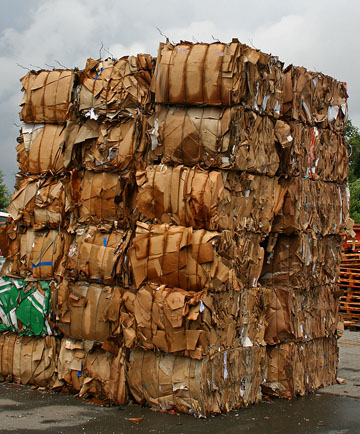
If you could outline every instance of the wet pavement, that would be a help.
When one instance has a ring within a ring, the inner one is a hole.
[[[202,419],[197,419],[192,416],[163,414],[135,405],[108,408],[67,394],[35,390],[25,386],[6,384],[0,384],[0,433],[7,433],[80,433],[98,434],[117,433],[172,433],[177,434],[220,433],[293,433],[324,433],[331,434],[360,433],[360,378],[360,332],[352,332],[346,331],[339,341],[340,349],[340,363],[339,376],[345,380],[347,384],[339,384],[325,388],[315,394],[295,399],[291,401],[275,400],[265,402],[225,415]]]

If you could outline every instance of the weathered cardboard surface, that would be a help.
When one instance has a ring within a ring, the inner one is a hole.
[[[80,80],[81,84],[79,92],[79,110],[83,114],[93,109],[95,114],[98,115],[113,118],[123,113],[135,113],[137,108],[144,112],[151,110],[152,96],[150,90],[150,86],[153,69],[153,61],[150,55],[144,54],[139,54],[135,56],[124,57],[116,61],[110,58],[96,60],[89,58],[86,64],[85,69],[79,72]]]
[[[348,149],[343,134],[326,129],[308,126],[296,121],[291,121],[286,125],[289,127],[288,134],[292,141],[290,146],[283,147],[280,153],[280,161],[279,174],[286,176],[305,176],[314,179],[342,183],[346,181],[348,176]]]
[[[247,111],[241,106],[230,108],[202,107],[192,107],[164,106],[158,105],[155,113],[149,120],[150,127],[151,151],[150,155],[153,159],[161,157],[164,163],[192,165],[199,164],[205,167],[210,167],[241,170],[260,174],[275,175],[279,165],[279,158],[275,143],[275,130],[274,121],[267,117],[261,116],[252,111]]]
[[[279,182],[285,192],[283,204],[273,221],[272,232],[281,233],[290,233],[300,231],[313,231],[318,234],[324,235],[333,234],[342,234],[346,231],[346,227],[349,216],[349,209],[350,193],[347,184],[326,183],[322,181],[296,177],[285,179],[280,179]]]
[[[136,214],[134,215],[136,192],[136,183],[135,178],[132,173],[128,172],[123,174],[112,172],[99,172],[85,171],[79,173],[79,183],[73,182],[72,187],[72,196],[75,200],[78,206],[78,217],[76,218],[79,223],[93,224],[110,223],[124,227],[128,227],[132,221],[136,220]]]
[[[259,346],[241,348],[217,353],[213,358],[200,361],[185,357],[162,353],[156,353],[149,351],[135,350],[130,353],[130,360],[127,373],[127,379],[130,391],[136,402],[165,410],[174,409],[179,412],[202,416],[206,416],[222,412],[227,412],[232,409],[246,406],[261,400],[260,386],[266,373],[265,352],[265,347]]]
[[[60,124],[67,120],[69,116],[69,111],[71,106],[72,92],[75,80],[75,73],[71,70],[54,70],[50,71],[43,70],[39,71],[32,71],[28,73],[20,80],[23,87],[24,94],[20,104],[22,108],[20,114],[20,119],[25,122],[30,123],[56,123]]]
[[[329,127],[334,130],[338,129],[341,130],[345,125],[348,117],[347,96],[346,83],[340,82],[330,77],[318,72],[312,72],[308,71],[303,67],[296,67],[290,64],[284,72],[284,83],[283,104],[282,113],[285,118],[290,118],[314,125],[324,128]]]
[[[266,234],[270,232],[272,221],[276,210],[282,199],[282,190],[276,178],[264,177],[246,173],[232,172],[216,170],[207,171],[198,167],[190,168],[180,165],[174,167],[163,165],[148,165],[145,170],[139,170],[135,173],[139,190],[136,203],[139,210],[145,217],[161,223],[174,223],[178,225],[191,226],[197,229],[204,228],[208,230],[244,230]]]
[[[339,276],[341,259],[341,253],[343,240],[341,236],[331,235],[325,237],[317,236],[312,232],[289,235],[280,235],[269,241],[261,277],[260,281],[263,285],[276,288],[308,289],[328,284],[333,284],[337,282]]]
[[[32,226],[35,230],[54,227],[57,228],[65,225],[65,215],[71,209],[72,203],[70,195],[69,181],[68,178],[56,178],[52,177],[46,178],[39,178],[33,175],[20,180],[19,187],[12,196],[10,204],[7,211],[15,221],[20,221],[27,226]]]
[[[260,245],[261,235],[245,232],[236,234],[230,231],[217,232],[202,230],[194,230],[190,227],[163,225],[151,225],[138,222],[135,236],[129,249],[130,263],[133,272],[136,288],[140,287],[142,283],[147,281],[194,291],[205,289],[221,290],[229,287],[234,289],[256,287],[259,276],[262,268],[264,251]]]
[[[263,393],[283,398],[289,398],[315,391],[319,388],[325,386],[335,383],[336,379],[338,363],[338,351],[337,342],[335,337],[317,339],[304,343],[284,343],[279,345],[267,347],[267,373],[266,382],[262,388]]]
[[[25,385],[29,384],[39,386],[51,386],[55,383],[57,375],[56,370],[56,366],[58,347],[58,340],[54,337],[49,336],[44,338],[25,336],[20,336],[14,333],[0,333],[0,381],[11,381]]]
[[[265,339],[266,343],[272,345],[290,341],[303,342],[315,339],[328,337],[336,335],[338,325],[341,320],[339,312],[339,293],[337,285],[313,288],[307,291],[295,291],[290,287],[287,289],[272,289],[272,299],[267,309],[266,318],[267,323],[265,335]]]
[[[187,291],[177,288],[168,288],[164,285],[146,284],[136,292],[126,291],[123,296],[124,301],[121,314],[121,320],[125,345],[129,348],[139,347],[149,351],[156,350],[183,355],[200,360],[207,355],[212,355],[220,351],[243,346],[264,345],[265,319],[265,306],[269,303],[271,291],[256,288],[251,290],[219,292],[215,293],[204,291],[199,292]]]
[[[13,225],[8,231],[3,241],[4,252],[8,253],[7,258],[2,270],[2,274],[15,277],[25,277],[45,280],[60,279],[64,271],[64,262],[66,258],[64,254],[68,251],[71,237],[68,233],[62,230],[50,230],[36,231],[29,229],[24,233],[20,233],[19,228]]]
[[[76,339],[85,339],[99,342],[103,342],[112,336],[120,333],[119,324],[122,289],[118,287],[105,286],[98,284],[93,284],[86,282],[79,282],[73,283],[64,279],[58,287],[57,294],[56,310],[57,326],[66,337],[70,337]]]
[[[155,93],[156,103],[195,105],[229,106],[241,103],[246,107],[277,117],[280,113],[280,108],[282,101],[283,76],[281,63],[274,57],[253,49],[234,39],[231,44],[215,43],[210,44],[200,43],[182,42],[176,45],[160,43],[157,62],[152,84],[152,89]]]
[[[65,136],[65,130],[63,125],[43,124],[25,124],[22,128],[20,137],[18,138],[19,144],[17,147],[17,158],[20,171],[23,174],[33,174],[38,175],[48,173],[55,175],[60,173],[65,170],[64,164],[63,151]]]

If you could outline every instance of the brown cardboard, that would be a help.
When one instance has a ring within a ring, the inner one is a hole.
[[[265,339],[266,343],[272,345],[290,341],[303,342],[315,339],[327,337],[335,335],[340,321],[339,306],[339,297],[337,285],[331,286],[322,286],[311,289],[307,291],[295,291],[290,287],[287,289],[273,289],[271,303],[267,309],[266,318],[267,323],[265,335]]]
[[[152,166],[148,165],[145,170],[138,170],[135,175],[139,189],[136,202],[139,210],[145,217],[157,222],[168,223],[175,223],[179,225],[190,226],[197,229],[202,228],[210,230],[243,230],[257,232],[265,234],[269,233],[275,210],[282,199],[281,195],[282,190],[278,183],[277,178],[273,178],[244,173],[215,170],[207,171],[198,167],[190,168],[180,165],[174,167],[163,165]]]
[[[210,44],[200,43],[182,42],[176,45],[160,43],[157,62],[152,84],[152,89],[155,93],[156,103],[195,105],[229,106],[242,103],[245,107],[275,116],[279,115],[282,102],[282,91],[283,83],[282,64],[277,58],[254,49],[240,43],[237,39],[233,39],[231,43],[227,44],[218,42]]]
[[[76,235],[73,241],[70,245],[65,266],[67,276],[75,280],[81,280],[96,281],[97,283],[112,284],[116,282],[120,282],[124,285],[128,285],[129,277],[129,272],[126,252],[132,234],[131,231],[117,230],[116,229],[108,231],[94,226],[89,226],[85,227],[78,227],[76,230]]]
[[[121,297],[122,292],[120,288],[82,282],[73,283],[63,279],[57,290],[56,315],[57,320],[56,323],[61,332],[67,337],[103,342],[115,334],[119,334],[118,328],[119,324]]]
[[[274,121],[268,117],[259,115],[252,111],[247,111],[241,106],[231,108],[162,106],[158,105],[155,113],[149,120],[150,128],[149,133],[151,141],[152,158],[162,157],[164,163],[192,165],[199,164],[205,167],[210,167],[241,170],[260,174],[275,175],[279,165],[279,157],[276,149]]]
[[[264,251],[260,245],[261,235],[245,232],[236,234],[226,230],[221,233],[202,230],[194,230],[190,227],[163,225],[151,225],[138,222],[135,236],[129,249],[130,263],[134,277],[135,284],[138,289],[144,281],[164,284],[170,287],[177,287],[187,290],[201,290],[205,288],[220,290],[227,288],[245,288],[256,287],[258,278],[262,267]]]
[[[307,393],[316,391],[318,388],[329,385],[334,384],[336,381],[338,362],[338,349],[335,337],[330,337],[310,341],[305,343],[284,343],[279,345],[267,347],[267,374],[266,381],[261,390],[267,395],[275,396],[283,398],[292,398],[298,395],[304,396]]]
[[[150,91],[150,85],[152,74],[153,65],[151,56],[146,54],[139,54],[136,56],[123,57],[117,61],[111,58],[95,60],[90,58],[88,59],[84,70],[79,72],[81,84],[79,95],[79,111],[84,114],[94,109],[94,115],[100,115],[113,118],[123,113],[136,113],[137,107],[142,111],[150,111],[152,99]]]
[[[20,119],[25,122],[30,123],[56,123],[60,124],[68,119],[71,102],[72,92],[75,80],[75,73],[71,70],[56,70],[48,71],[42,70],[40,71],[30,71],[20,80],[23,87],[24,94],[20,105],[22,108],[20,114]]]
[[[334,284],[338,280],[341,260],[342,236],[330,235],[325,237],[317,236],[313,233],[309,232],[307,233],[300,233],[289,236],[283,235],[278,236],[272,249],[268,245],[260,281],[265,286],[278,288],[307,289],[327,284]]]
[[[57,377],[56,366],[59,342],[57,338],[48,336],[44,338],[25,336],[20,336],[14,333],[0,333],[0,381],[12,381],[19,384],[32,385],[44,387],[51,387],[55,382]]]
[[[129,290],[124,293],[121,317],[125,345],[129,348],[139,347],[149,351],[158,350],[179,355],[183,355],[200,360],[207,355],[213,355],[219,351],[244,346],[264,345],[265,319],[265,307],[269,301],[270,291],[258,288],[240,291],[232,290],[216,293],[204,291],[199,292],[187,291],[177,288],[168,288],[164,285],[146,284],[135,293]]]
[[[256,346],[219,352],[213,357],[200,361],[185,357],[162,353],[156,353],[149,351],[135,350],[131,352],[127,375],[127,379],[130,391],[136,402],[163,410],[175,409],[177,411],[203,417],[222,412],[228,412],[235,408],[245,407],[261,400],[260,386],[266,373],[265,362],[265,347]]]

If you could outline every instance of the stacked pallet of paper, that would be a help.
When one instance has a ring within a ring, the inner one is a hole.
[[[263,391],[289,397],[333,381],[337,364],[335,333],[337,322],[337,301],[334,285],[340,258],[340,235],[348,219],[347,176],[347,154],[341,131],[346,113],[346,92],[341,84],[328,77],[291,67],[284,71],[278,59],[234,41],[229,44],[161,44],[156,64],[149,55],[103,60],[89,59],[83,71],[32,71],[22,79],[24,95],[20,117],[24,121],[17,149],[19,166],[15,191],[9,211],[15,221],[1,229],[0,242],[7,259],[2,271],[4,294],[0,291],[0,364],[2,377],[21,382],[56,387],[124,404],[131,398],[162,409],[202,415],[227,411],[259,401]],[[319,363],[315,373],[308,374],[309,367],[325,353],[329,363]]]

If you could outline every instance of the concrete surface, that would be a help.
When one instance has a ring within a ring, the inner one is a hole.
[[[35,390],[28,387],[10,384],[0,384],[0,433],[64,433],[69,434],[86,433],[90,434],[125,433],[169,433],[178,434],[219,433],[223,434],[232,433],[287,434],[308,434],[312,433],[345,434],[360,433],[360,398],[360,386],[355,385],[360,383],[360,332],[352,332],[346,331],[339,341],[340,351],[340,365],[339,376],[347,380],[347,384],[329,386],[315,394],[289,401],[276,399],[223,415],[206,419],[197,419],[191,416],[163,414],[135,405],[107,408],[67,394]],[[138,424],[129,419],[141,418]]]

